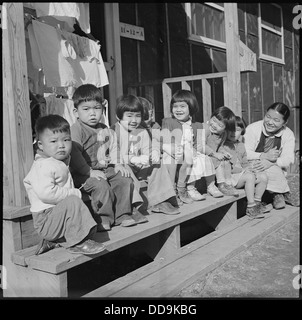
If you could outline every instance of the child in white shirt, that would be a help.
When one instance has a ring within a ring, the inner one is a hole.
[[[79,189],[74,188],[73,181],[68,167],[72,145],[70,133],[70,127],[67,121],[59,115],[49,115],[38,119],[35,126],[37,143],[38,150],[33,165],[24,180],[24,184],[28,195],[31,206],[30,210],[33,216],[34,226],[38,233],[43,239],[37,247],[36,254],[40,254],[59,246],[67,248],[69,252],[87,254],[97,254],[105,249],[104,245],[96,242],[90,238],[96,230],[96,223],[92,217],[90,212],[81,199],[81,193]]]

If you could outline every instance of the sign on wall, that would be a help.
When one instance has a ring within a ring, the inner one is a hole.
[[[139,27],[137,26],[124,23],[120,23],[120,36],[124,37],[138,40],[143,41],[145,40],[144,35],[144,29],[143,27]]]

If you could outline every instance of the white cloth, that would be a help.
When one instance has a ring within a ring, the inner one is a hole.
[[[46,80],[47,87],[76,87],[88,83],[93,84],[97,87],[102,87],[109,84],[107,73],[105,67],[100,50],[100,45],[94,41],[65,31],[62,31],[46,24],[34,20],[32,21],[34,33],[38,48]]]
[[[38,212],[53,207],[62,200],[71,195],[75,195],[81,198],[81,192],[79,189],[75,189],[72,178],[67,165],[62,161],[57,160],[51,157],[47,158],[44,158],[37,154],[30,170],[23,181],[31,205],[30,212]]]
[[[213,164],[211,160],[207,155],[197,152],[197,156],[193,158],[193,164],[189,179],[188,178],[188,183],[190,183],[198,180],[203,177],[210,176],[215,174],[215,169]]]
[[[191,119],[186,122],[182,123],[182,131],[181,146],[183,147],[184,153],[184,158],[187,163],[192,164],[193,162],[193,131]]]
[[[284,127],[286,128],[275,135],[281,137],[281,153],[277,161],[277,165],[283,169],[286,169],[292,163],[294,163],[295,157],[294,151],[295,149],[295,138],[294,134],[290,128]],[[247,126],[245,135],[244,136],[244,141],[248,160],[254,160],[260,158],[261,153],[255,151],[259,143],[261,135],[263,128],[263,120],[261,120],[250,124]]]
[[[91,33],[90,24],[89,3],[72,3],[48,2],[46,3],[31,3],[31,7],[33,7],[36,11],[37,17],[46,16],[52,16],[59,20],[61,20],[69,24],[70,27],[73,28],[74,20],[69,18],[75,18],[79,23],[80,28],[86,33]]]

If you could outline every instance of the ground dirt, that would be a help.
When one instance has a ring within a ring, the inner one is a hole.
[[[180,291],[176,297],[212,298],[216,297],[225,298],[299,298],[299,290],[294,289],[293,284],[293,280],[297,274],[293,272],[293,267],[300,264],[300,253],[299,249],[300,239],[300,214],[287,223],[226,262],[219,267]],[[297,202],[299,202],[299,175],[288,177],[290,187]]]

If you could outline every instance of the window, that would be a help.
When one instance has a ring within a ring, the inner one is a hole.
[[[259,6],[259,19],[258,17],[259,25],[260,56],[261,59],[267,60],[279,63],[284,63],[284,36],[283,29],[282,8],[277,5],[266,3],[260,3]]]
[[[224,11],[224,3],[185,3],[185,9],[187,17],[188,34],[190,40],[196,41],[226,49]]]

